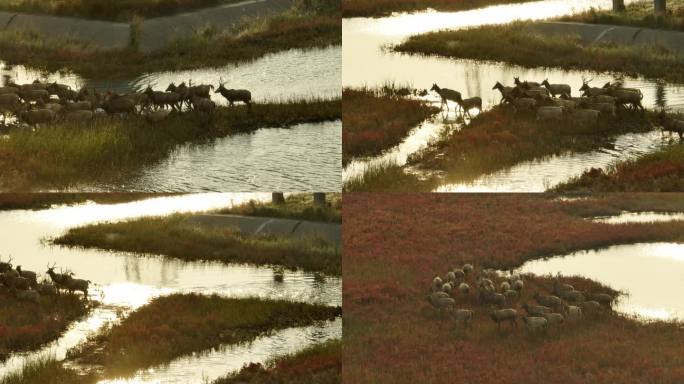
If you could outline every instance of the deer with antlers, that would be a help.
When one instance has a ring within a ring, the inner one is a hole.
[[[243,89],[228,89],[224,87],[225,82],[223,82],[221,78],[220,81],[219,86],[214,93],[219,93],[228,100],[230,106],[234,106],[234,102],[239,101],[245,103],[251,111],[251,92],[247,90]]]

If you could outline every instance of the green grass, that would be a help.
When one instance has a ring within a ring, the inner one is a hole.
[[[4,360],[12,352],[28,351],[37,349],[46,343],[58,338],[71,322],[85,315],[90,309],[80,296],[73,294],[64,294],[56,296],[42,296],[39,303],[26,302],[15,299],[9,292],[5,292],[3,287],[0,291],[0,345],[0,361]]]
[[[177,214],[165,217],[148,217],[116,223],[103,223],[70,229],[66,234],[54,239],[54,244],[83,247],[95,247],[105,249],[143,253],[160,254],[188,261],[207,260],[231,263],[248,263],[258,265],[279,265],[292,269],[302,269],[308,271],[321,271],[327,274],[341,275],[341,258],[340,249],[332,245],[319,241],[266,236],[255,236],[242,234],[231,228],[215,228],[204,226],[191,222],[192,214]]]
[[[431,177],[424,178],[412,173],[405,171],[403,167],[391,162],[384,162],[369,166],[363,174],[353,177],[344,183],[343,188],[344,192],[410,192],[427,191],[431,190],[431,186],[436,186],[436,180]]]
[[[161,123],[150,124],[142,117],[137,116],[104,118],[85,123],[75,123],[63,122],[34,130],[23,129],[11,132],[8,139],[0,141],[0,186],[6,190],[64,189],[88,182],[125,180],[134,172],[148,165],[165,158],[179,145],[191,142],[202,143],[234,133],[251,131],[263,127],[282,127],[300,123],[336,120],[341,118],[340,100],[294,100],[284,103],[254,104],[250,114],[245,106],[218,108],[211,123],[206,124],[206,118],[192,113],[173,114]]]
[[[19,31],[0,31],[0,50],[3,54],[2,59],[10,64],[20,64],[46,71],[71,71],[88,78],[133,77],[151,72],[184,70],[211,67],[222,67],[231,63],[249,62],[269,54],[291,49],[319,48],[341,44],[341,25],[338,7],[337,13],[328,5],[336,2],[299,0],[290,10],[278,15],[249,19],[237,27],[224,30],[210,27],[199,29],[189,36],[172,41],[166,48],[147,54],[138,52],[135,48],[137,36],[133,33],[131,48],[117,51],[101,51],[97,47],[71,39],[61,38],[47,38],[29,30]]]
[[[251,201],[245,204],[221,210],[217,213],[265,217],[283,218],[324,222],[330,222],[341,223],[341,219],[342,197],[340,193],[330,193],[326,194],[326,198],[328,205],[324,207],[313,206],[313,196],[310,192],[309,193],[293,194],[286,197],[285,204],[275,204],[268,202]]]
[[[412,129],[429,117],[437,113],[439,109],[425,101],[407,98],[416,91],[409,88],[402,88],[398,90],[393,86],[373,89],[364,88],[360,89],[348,88],[343,89],[343,165],[358,156],[373,156],[400,143]]]
[[[377,17],[388,16],[393,12],[407,12],[424,11],[430,8],[440,11],[451,12],[469,10],[494,5],[518,3],[526,2],[532,0],[342,0],[342,11],[344,17]]]
[[[82,375],[72,369],[66,368],[52,356],[45,356],[28,362],[23,365],[21,371],[14,373],[10,373],[0,380],[0,384],[88,384],[95,383],[95,378],[90,375]]]
[[[239,299],[193,294],[175,294],[155,299],[132,313],[120,323],[104,330],[70,353],[70,357],[103,366],[105,377],[130,375],[137,370],[164,363],[181,356],[221,346],[248,342],[262,335],[285,328],[307,326],[319,320],[330,320],[342,314],[340,308],[284,301],[266,300],[254,298]]]
[[[120,0],[112,1],[90,0],[5,0],[0,5],[1,11],[41,14],[46,14],[58,16],[75,17],[113,21],[129,21],[135,16],[150,18],[164,16],[222,4],[237,3],[244,0]]]
[[[684,192],[684,145],[678,144],[673,144],[661,150],[629,160],[614,163],[605,170],[601,169],[586,170],[583,174],[553,188],[557,192],[588,192],[592,193],[601,192]]]
[[[587,46],[577,35],[547,35],[536,33],[530,30],[532,22],[517,22],[511,24],[496,26],[485,26],[455,31],[443,31],[414,36],[393,48],[397,51],[408,53],[446,56],[445,57],[500,61],[528,67],[559,67],[565,69],[592,70],[599,72],[613,72],[626,73],[630,75],[639,74],[649,78],[661,78],[669,81],[680,82],[684,81],[684,73],[680,69],[684,62],[677,53],[658,46],[621,45],[613,43],[601,43]]]
[[[674,30],[684,30],[684,0],[667,0],[667,6],[668,12],[665,17],[656,17],[654,14],[654,2],[651,0],[643,0],[627,5],[625,12],[614,12],[610,10],[591,9],[582,13],[562,17],[558,20],[564,21],[590,23],[593,24],[604,24],[617,25]]]
[[[342,340],[336,339],[307,348],[295,354],[277,358],[265,365],[259,364],[251,364],[244,367],[237,373],[215,380],[212,384],[237,384],[241,383],[260,384],[332,384],[341,383],[341,376],[342,364],[341,360]]]

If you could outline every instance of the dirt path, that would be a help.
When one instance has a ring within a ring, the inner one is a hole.
[[[277,12],[282,12],[291,6],[293,0],[249,0],[243,2],[219,6],[176,15],[145,20],[139,27],[139,49],[146,53],[163,48],[173,40],[182,36],[186,36],[196,29],[212,25],[220,29],[231,27],[245,18],[262,16]],[[57,36],[70,37],[74,39],[98,46],[103,49],[122,49],[129,45],[131,38],[131,26],[127,23],[113,22],[66,17],[15,13],[0,11],[0,28],[7,30],[31,30],[43,35],[53,37]]]

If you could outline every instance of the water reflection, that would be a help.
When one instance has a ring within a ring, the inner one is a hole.
[[[643,223],[658,222],[680,221],[684,220],[684,213],[667,213],[645,212],[624,212],[618,215],[592,218],[591,220],[595,222],[609,224]]]
[[[3,255],[12,254],[15,263],[39,272],[45,271],[47,264],[54,262],[60,267],[68,268],[78,276],[92,281],[91,299],[102,301],[102,306],[93,311],[86,319],[74,323],[62,337],[37,352],[16,354],[0,366],[0,377],[19,368],[27,361],[46,354],[53,355],[60,359],[64,358],[66,351],[96,331],[104,324],[118,319],[132,310],[145,304],[155,297],[175,292],[213,293],[233,297],[258,297],[337,305],[341,305],[341,278],[329,277],[323,282],[316,281],[314,274],[286,271],[282,283],[274,283],[272,269],[241,265],[230,265],[214,262],[189,262],[154,256],[145,257],[124,252],[113,252],[90,249],[73,249],[48,245],[44,239],[57,236],[70,227],[106,221],[116,221],[145,216],[167,215],[176,212],[196,212],[230,206],[248,201],[270,199],[270,193],[225,193],[221,194],[204,194],[163,197],[114,205],[90,203],[67,207],[59,206],[40,211],[0,211],[0,239],[3,245]],[[214,366],[214,370],[224,373],[235,364],[242,365],[245,359],[227,352],[222,359],[214,358],[212,363],[197,356],[193,364]],[[285,339],[293,342],[286,347],[297,349],[310,343],[305,330],[294,331],[295,336]],[[158,376],[153,380],[170,380],[174,372],[185,372],[180,376],[193,373],[187,370],[168,371],[168,377]],[[322,331],[325,337],[336,334],[338,326],[333,324],[324,326],[336,328],[332,332]],[[276,334],[273,339],[264,339],[277,343],[283,341]],[[200,371],[194,371],[195,378],[200,378]],[[147,377],[153,377],[153,373],[147,373]]]
[[[558,256],[543,260],[536,260],[525,263],[519,270],[524,273],[533,273],[538,275],[555,274],[582,276],[599,282],[612,288],[627,293],[620,298],[614,309],[621,313],[638,316],[644,319],[675,320],[684,320],[684,301],[680,300],[679,294],[684,288],[684,279],[682,273],[684,269],[684,244],[664,243],[644,243],[640,244],[620,245],[598,250],[582,251],[563,256]]]

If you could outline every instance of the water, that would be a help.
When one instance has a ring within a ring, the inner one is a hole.
[[[592,79],[591,84],[601,86],[606,82],[616,80],[619,75],[586,71],[569,71],[553,68],[528,68],[502,63],[395,53],[382,47],[397,44],[412,35],[443,29],[457,29],[489,24],[499,24],[522,20],[539,20],[587,10],[591,7],[606,8],[612,5],[611,1],[554,0],[491,7],[461,12],[423,12],[412,14],[399,14],[384,18],[355,18],[343,20],[342,82],[344,87],[378,86],[388,82],[407,84],[419,89],[430,89],[433,83],[461,91],[465,97],[481,96],[485,110],[500,102],[500,92],[491,89],[497,81],[512,86],[514,77],[534,81],[548,79],[551,83],[569,83],[577,96],[583,79]],[[400,145],[390,149],[378,157],[357,159],[344,169],[344,180],[360,174],[372,164],[394,157],[398,165],[403,165],[408,155],[427,145],[441,129],[427,123],[418,128]],[[684,109],[684,86],[680,84],[667,84],[643,78],[625,78],[625,86],[640,88],[644,96],[643,103],[646,108],[667,107],[676,110]],[[585,167],[603,167],[615,161],[630,158],[608,148],[602,148],[599,153],[613,153],[612,161],[606,161],[605,157],[575,159],[557,160],[554,156],[540,161],[548,163],[536,166],[533,170],[542,169],[552,174],[554,184],[582,173],[575,165],[580,163]],[[499,191],[509,190],[534,191],[543,190],[538,179],[525,184],[528,174],[512,168],[508,173],[512,177],[501,177],[503,173],[482,180],[475,190]],[[659,148],[652,135],[627,135],[615,138],[613,145],[617,147],[629,142],[637,148],[648,148],[649,152]],[[438,96],[432,92],[423,99],[439,104]],[[441,189],[454,189],[449,185]],[[632,142],[636,138],[644,142]]]
[[[646,212],[624,212],[620,214],[612,216],[598,217],[593,218],[592,221],[600,223],[611,224],[642,223],[664,222],[679,221],[684,220],[684,213],[668,213]]]
[[[617,312],[638,317],[647,320],[684,320],[684,304],[679,295],[684,287],[684,244],[666,243],[642,243],[636,244],[612,246],[604,249],[578,252],[567,255],[526,262],[518,271],[525,273],[533,273],[538,275],[557,274],[568,276],[583,276],[625,293],[614,307]]]
[[[329,122],[297,125],[290,128],[265,128],[249,133],[236,134],[199,144],[186,144],[179,147],[166,159],[145,169],[124,184],[103,184],[82,187],[78,190],[127,191],[249,191],[278,190],[293,191],[340,191],[342,182],[340,175],[342,121]]]
[[[25,269],[44,272],[48,263],[56,263],[58,267],[70,268],[77,276],[93,281],[91,297],[102,302],[102,306],[90,313],[86,319],[76,322],[57,340],[36,352],[15,354],[0,366],[0,376],[20,368],[26,361],[44,354],[51,354],[62,360],[67,350],[98,330],[105,323],[118,320],[132,310],[146,304],[154,297],[177,292],[213,293],[233,297],[256,297],[293,300],[303,302],[341,305],[341,279],[330,277],[323,282],[317,282],[312,274],[300,272],[286,272],[282,283],[274,282],[272,269],[242,265],[229,265],[213,262],[189,262],[153,256],[145,257],[124,252],[115,252],[87,249],[73,249],[49,245],[43,240],[59,235],[71,227],[106,221],[116,221],[145,216],[165,215],[175,212],[198,212],[239,204],[251,200],[269,200],[270,193],[230,193],[226,194],[202,194],[157,198],[130,203],[109,205],[89,203],[70,207],[59,206],[40,211],[0,211],[0,230],[2,234],[3,256],[12,255],[14,264],[21,264]],[[230,348],[210,353],[207,357],[195,356],[192,364],[207,371],[227,373],[232,367],[244,364],[246,355],[265,356],[269,353],[302,348],[318,337],[323,340],[341,333],[341,324],[323,322],[315,326],[283,331],[261,341],[253,351],[248,345],[242,354]],[[194,382],[201,382],[202,371],[183,369],[172,361],[169,367],[141,374],[140,382],[154,382],[161,379],[153,372],[164,372],[164,382],[188,382],[187,375],[194,371]]]

